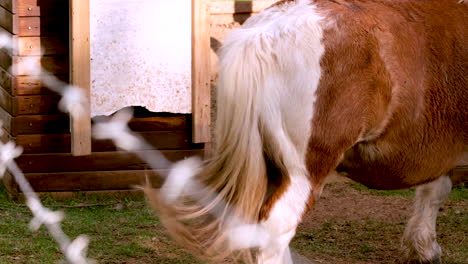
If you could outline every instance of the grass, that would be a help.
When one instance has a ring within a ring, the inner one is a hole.
[[[143,200],[135,198],[130,200],[88,200],[59,203],[47,199],[44,204],[53,209],[59,209],[65,212],[66,218],[63,224],[63,229],[72,239],[81,234],[87,234],[91,239],[88,256],[103,263],[195,263],[192,257],[175,245],[164,232],[158,221],[150,210],[146,206]],[[4,191],[0,187],[0,263],[55,263],[62,259],[62,255],[43,227],[37,232],[33,232],[28,229],[28,223],[32,216],[27,207],[8,200]],[[71,206],[76,206],[80,203],[91,204],[107,204],[103,206],[64,208]]]
[[[49,208],[63,210],[67,216],[63,224],[64,231],[73,239],[80,234],[87,234],[91,240],[88,256],[102,263],[127,263],[131,264],[148,263],[170,263],[175,264],[202,263],[197,261],[168,238],[158,220],[146,206],[143,198],[133,198],[124,199],[100,199],[86,198],[65,202],[56,202],[50,199],[44,201]],[[399,240],[406,223],[405,216],[395,220],[376,220],[370,216],[363,219],[353,220],[329,218],[315,227],[301,228],[292,243],[294,250],[319,263],[353,264],[372,263],[393,263],[398,255]],[[17,263],[21,264],[56,263],[63,257],[43,227],[36,233],[27,228],[31,215],[24,205],[9,200],[2,188],[0,188],[0,264]],[[448,206],[440,214],[438,221],[439,241],[443,248],[445,264],[462,264],[468,258],[466,234],[468,234],[468,218],[466,214],[467,192],[465,186],[455,189]],[[350,184],[346,190],[356,189],[359,195],[386,197],[391,200],[394,195],[405,198],[411,195],[411,191],[384,192],[371,190],[355,184]],[[79,207],[83,204],[95,204],[90,207]],[[337,196],[343,196],[343,193],[338,193]]]

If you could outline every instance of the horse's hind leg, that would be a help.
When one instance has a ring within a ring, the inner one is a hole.
[[[305,173],[296,174],[292,172],[290,179],[290,183],[286,190],[272,208],[267,219],[261,224],[265,229],[269,231],[273,238],[267,248],[261,248],[258,255],[258,264],[293,264],[289,248],[289,244],[291,240],[295,235],[297,226],[302,219],[311,190],[310,182]]]
[[[441,251],[440,247],[436,241],[436,220],[438,212],[442,204],[447,198],[452,186],[450,178],[445,175],[432,182],[416,187],[416,195],[414,203],[414,209],[403,236],[402,243],[404,255],[403,263],[426,263],[436,264],[441,263]]]
[[[268,121],[264,126],[264,140],[268,142],[269,154],[272,161],[278,168],[277,176],[282,178],[281,183],[277,184],[263,206],[260,218],[260,225],[271,234],[271,239],[267,246],[259,249],[257,257],[257,263],[262,264],[292,264],[291,255],[289,249],[289,243],[296,233],[296,229],[307,209],[307,203],[311,193],[312,188],[305,162],[305,158],[308,135],[295,135],[287,131],[282,119],[265,116]],[[273,114],[273,116],[283,116],[279,113],[275,113],[279,109],[273,109],[267,112]],[[299,127],[296,125],[292,125],[289,117],[286,122],[292,127]],[[303,123],[307,128],[307,119]]]

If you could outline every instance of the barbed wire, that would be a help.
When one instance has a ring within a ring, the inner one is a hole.
[[[43,225],[46,227],[49,233],[58,244],[67,261],[72,264],[91,264],[96,262],[86,257],[89,243],[89,238],[85,235],[80,235],[72,241],[62,229],[61,224],[64,218],[64,213],[61,211],[53,211],[43,205],[24,175],[14,160],[21,155],[23,151],[22,147],[18,146],[11,140],[6,143],[0,142],[0,179],[4,176],[6,170],[10,171],[19,188],[24,195],[26,204],[34,216],[28,225],[31,230],[36,231]],[[59,80],[36,64],[37,58],[33,59],[27,57],[19,63],[10,67],[22,67],[27,75],[36,75],[41,76],[42,81],[52,90],[61,94],[62,98],[59,104],[62,111],[68,112],[72,115],[80,115],[84,113],[83,108],[86,102],[84,95],[79,88],[71,86]],[[0,34],[0,49],[13,50],[12,39],[8,36],[4,34]]]
[[[181,196],[189,196],[204,207],[216,199],[216,193],[212,190],[198,181],[194,177],[200,170],[203,164],[201,159],[197,157],[192,157],[173,163],[166,158],[163,153],[155,149],[140,136],[129,129],[128,123],[134,115],[130,109],[123,109],[114,114],[111,118],[105,121],[96,121],[93,127],[93,137],[100,140],[111,139],[119,149],[136,154],[139,158],[148,164],[153,170],[162,165],[170,169],[167,175],[159,174],[164,180],[161,189],[161,198],[168,204],[174,202]],[[33,214],[33,218],[28,227],[35,232],[44,225],[57,243],[67,262],[74,264],[90,264],[97,262],[87,257],[87,251],[90,239],[85,235],[80,235],[72,241],[62,229],[61,224],[65,217],[63,211],[53,211],[43,205],[21,170],[13,160],[21,155],[23,150],[12,141],[5,143],[0,143],[0,179],[4,174],[6,170],[10,171],[24,196],[28,207]],[[78,118],[86,113],[89,104],[83,89],[63,82],[37,64],[37,58],[33,59],[27,57],[11,67],[21,67],[27,75],[39,76],[44,85],[62,96],[59,102],[59,109],[67,113],[73,118]],[[229,230],[228,234],[231,246],[234,250],[249,248],[263,248],[268,246],[272,241],[270,233],[259,224],[248,224],[235,214],[233,209],[223,201],[219,201],[219,208],[228,208],[229,222],[226,226]],[[0,34],[0,49],[13,50],[12,41],[10,37],[4,34]],[[221,217],[226,211],[213,209],[209,212],[215,217]],[[150,152],[138,152],[142,148],[155,150]],[[137,186],[141,189],[148,188],[150,186]]]

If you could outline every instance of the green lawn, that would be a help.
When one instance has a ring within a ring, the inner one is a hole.
[[[193,258],[173,244],[164,233],[158,221],[147,207],[143,199],[134,198],[126,200],[122,199],[87,200],[60,203],[46,199],[45,204],[50,208],[63,210],[67,216],[62,226],[64,230],[72,239],[81,234],[87,234],[91,238],[88,256],[99,261],[99,263],[194,263]],[[63,257],[43,227],[37,232],[33,232],[28,229],[28,223],[31,218],[31,214],[26,206],[9,200],[1,187],[0,190],[0,263],[55,263]],[[98,204],[96,206],[82,207],[84,205]]]

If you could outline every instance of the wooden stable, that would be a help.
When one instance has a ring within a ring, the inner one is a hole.
[[[11,66],[24,59],[37,59],[37,63],[60,79],[74,84],[89,91],[89,46],[88,0],[0,0],[0,32],[13,38],[14,50],[0,49],[0,120],[4,121],[2,141],[13,140],[24,148],[24,153],[16,161],[36,191],[60,194],[82,191],[103,191],[130,190],[132,185],[143,183],[146,174],[156,178],[147,165],[132,154],[118,151],[111,141],[99,141],[91,139],[90,131],[91,119],[73,120],[58,110],[57,104],[60,97],[43,85],[39,77],[25,75],[25,69]],[[214,70],[216,62],[215,50],[222,41],[224,34],[229,30],[240,25],[253,13],[260,11],[275,1],[242,2],[194,0],[192,6],[192,92],[192,114],[152,113],[138,108],[130,124],[131,129],[137,132],[156,148],[160,150],[171,160],[179,160],[192,155],[203,155],[205,146],[210,141],[211,117],[211,84],[216,77]],[[10,196],[17,197],[20,193],[11,175],[7,174],[2,180]],[[162,165],[155,172],[168,169]],[[152,149],[140,151],[150,153]]]
[[[67,193],[79,191],[103,191],[130,190],[132,185],[143,183],[146,173],[155,178],[154,172],[148,173],[148,166],[134,155],[116,150],[112,142],[91,140],[90,131],[91,119],[71,120],[57,109],[59,96],[47,89],[36,76],[25,76],[25,69],[10,66],[26,58],[37,59],[37,63],[60,79],[78,85],[89,92],[89,26],[87,6],[88,0],[4,0],[0,0],[0,32],[12,37],[15,48],[11,50],[0,50],[0,120],[4,121],[2,141],[13,140],[24,148],[24,154],[16,160],[35,190],[39,192]],[[203,155],[205,146],[210,140],[211,117],[212,110],[211,85],[215,80],[216,50],[222,42],[224,34],[232,28],[237,27],[253,14],[262,10],[276,1],[259,1],[245,2],[194,0],[192,22],[192,115],[153,113],[138,108],[129,125],[156,148],[161,150],[171,160],[179,160],[192,155]],[[17,197],[19,190],[9,174],[3,178],[4,185],[11,196]],[[451,172],[466,177],[466,170],[461,169]],[[155,172],[168,169],[162,165]],[[142,148],[141,152],[152,152]],[[43,57],[38,56],[43,52]]]

